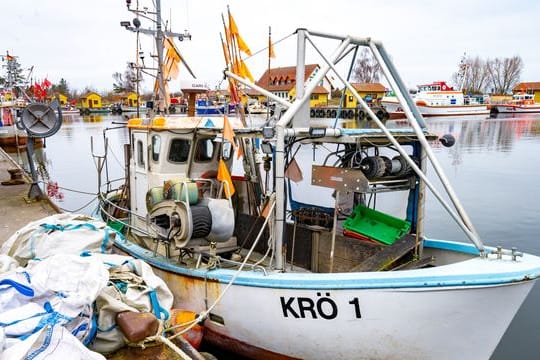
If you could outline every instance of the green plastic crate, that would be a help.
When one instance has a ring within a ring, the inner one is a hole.
[[[360,204],[354,210],[350,217],[349,217],[344,221],[343,226],[346,229],[363,235],[387,245],[390,245],[407,233],[409,232],[411,226],[410,222],[386,214],[366,207]]]

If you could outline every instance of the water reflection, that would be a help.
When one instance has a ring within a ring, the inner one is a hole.
[[[82,117],[84,122],[103,122],[104,116],[102,115],[86,115]]]
[[[429,131],[440,136],[450,133],[456,137],[456,144],[451,148],[442,148],[438,142],[433,142],[434,151],[444,170],[485,243],[489,245],[518,246],[520,250],[540,255],[540,243],[537,238],[540,233],[540,195],[537,184],[540,173],[537,157],[540,152],[540,114],[526,114],[484,119],[463,117],[455,118],[431,118],[426,120]],[[54,200],[67,210],[77,210],[94,199],[97,188],[96,168],[91,155],[90,136],[94,137],[95,152],[103,153],[103,131],[108,127],[118,127],[114,122],[123,120],[122,116],[102,115],[81,116],[77,115],[67,115],[58,133],[46,140],[46,147],[37,162],[41,176],[51,184],[51,192],[56,182],[64,198]],[[536,303],[540,297],[540,289],[537,284],[494,354],[493,359],[520,358],[534,358],[533,354],[537,352],[537,331],[540,327],[540,319],[537,315]],[[426,224],[426,234],[443,239],[466,241],[462,233],[449,218],[444,210],[429,193],[426,199],[426,214],[430,220]],[[127,143],[127,129],[108,130],[109,142],[110,178],[118,178],[124,175],[122,145]],[[338,126],[346,128],[376,128],[375,122],[365,120],[359,123],[352,120],[338,122]],[[389,120],[384,123],[391,128],[408,126],[405,120]],[[312,121],[311,126],[333,126],[334,120]],[[92,205],[82,208],[81,212],[90,213]],[[433,171],[428,170],[428,177],[433,178]],[[21,161],[26,159],[25,153],[21,155]],[[306,158],[311,162],[312,154]],[[67,191],[71,189],[84,192]]]

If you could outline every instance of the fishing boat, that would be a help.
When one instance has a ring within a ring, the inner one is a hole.
[[[16,70],[15,57],[8,54],[2,58],[6,63],[6,84],[4,89],[0,92],[0,146],[6,151],[12,153],[16,152],[20,149],[25,147],[27,139],[27,133],[16,126],[17,116],[23,110],[27,103],[24,98],[16,96],[13,88],[16,86],[15,81],[15,72]]]
[[[114,240],[117,250],[148,262],[174,293],[174,307],[198,313],[195,323],[204,324],[206,342],[250,358],[363,359],[410,359],[489,358],[540,274],[540,257],[483,243],[443,172],[428,142],[438,138],[428,132],[416,104],[409,96],[382,43],[365,38],[319,32],[301,28],[296,30],[298,59],[302,59],[309,43],[321,54],[325,62],[311,79],[302,79],[305,63],[298,61],[296,95],[292,101],[278,97],[232,71],[231,62],[225,72],[230,83],[240,83],[261,93],[282,108],[264,126],[246,127],[241,117],[174,116],[162,113],[151,119],[129,119],[125,179],[119,186],[106,177],[107,153],[95,154],[101,191],[99,213],[111,226],[123,232],[124,238]],[[377,117],[337,67],[356,47],[368,47],[378,61],[407,118],[409,128],[389,128]],[[317,126],[309,121],[309,99],[315,87],[331,69],[378,128],[343,128],[336,125]],[[430,219],[424,205],[428,189],[439,201],[462,232],[464,242],[441,241],[424,233],[424,223]],[[449,203],[425,173],[430,163],[450,199]],[[334,51],[328,56],[317,41],[336,41]],[[316,194],[310,203],[298,197],[311,189]],[[302,161],[301,153],[307,153],[309,161]]]
[[[258,101],[254,101],[247,104],[247,112],[250,114],[266,114],[268,111],[268,109],[262,104]]]
[[[221,103],[215,104],[207,99],[197,99],[195,106],[195,113],[198,115],[215,115],[234,114],[236,111],[236,105],[228,103]]]
[[[426,117],[437,116],[454,116],[477,115],[488,115],[489,111],[486,104],[482,104],[470,97],[465,98],[462,91],[456,90],[442,81],[437,81],[432,83],[418,86],[418,90],[414,96],[415,103],[421,114]],[[386,96],[381,99],[381,104],[390,115],[391,118],[396,118],[405,117],[403,109],[395,96]]]
[[[534,99],[534,95],[527,93],[519,93],[513,95],[511,101],[507,103],[497,104],[492,104],[490,107],[490,114],[495,115],[501,113],[536,113],[540,112],[540,103],[536,103]]]

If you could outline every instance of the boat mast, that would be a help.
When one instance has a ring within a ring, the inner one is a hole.
[[[161,0],[156,0],[156,35],[155,37],[158,63],[157,78],[159,89],[159,91],[156,95],[156,100],[158,107],[158,113],[163,114],[165,110],[165,101],[166,97],[164,81],[163,74],[163,35],[161,20]]]
[[[129,11],[137,15],[137,17],[133,21],[133,27],[129,21],[121,21],[121,26],[124,26],[127,30],[152,36],[155,38],[157,53],[157,59],[158,63],[157,68],[156,79],[158,86],[158,92],[154,94],[157,107],[158,107],[158,113],[163,114],[168,110],[164,108],[167,96],[165,88],[165,82],[166,80],[163,75],[163,42],[165,36],[176,38],[180,41],[186,39],[191,40],[191,34],[186,30],[183,34],[165,30],[163,30],[161,12],[161,0],[155,0],[156,11],[152,12],[145,10],[141,12],[138,8],[138,4],[136,9],[131,9],[131,0],[126,0],[126,4]],[[140,28],[141,24],[139,16],[153,21],[156,25],[156,30],[146,29]],[[181,60],[184,64],[190,73],[194,76],[192,71],[182,58]],[[155,20],[148,17],[147,14],[152,14],[156,16]]]

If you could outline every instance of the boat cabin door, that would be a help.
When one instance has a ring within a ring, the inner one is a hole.
[[[131,177],[130,181],[131,185],[131,208],[135,213],[137,215],[143,217],[147,215],[146,200],[146,194],[148,190],[148,137],[146,132],[132,132],[134,147],[133,152],[131,173]]]

